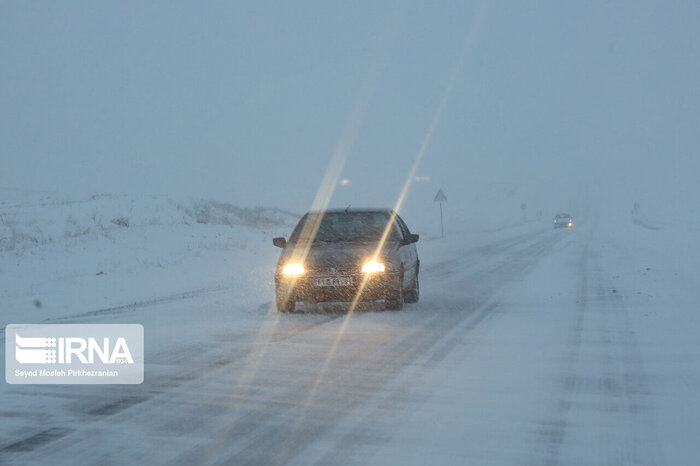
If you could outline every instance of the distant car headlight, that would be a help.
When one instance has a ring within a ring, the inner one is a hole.
[[[371,260],[363,265],[361,269],[362,272],[365,273],[384,272],[385,271],[385,267],[383,263],[378,262],[375,260]]]
[[[295,264],[291,263],[293,264],[288,264],[284,265],[282,272],[285,275],[299,275],[304,273],[305,271],[303,265],[299,264]]]

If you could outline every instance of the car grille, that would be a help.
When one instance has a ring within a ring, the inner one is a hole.
[[[361,269],[361,266],[344,264],[315,264],[307,267],[307,270],[310,275],[351,275],[360,273]]]

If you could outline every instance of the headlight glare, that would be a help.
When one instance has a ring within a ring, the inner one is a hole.
[[[361,271],[364,273],[385,272],[385,267],[383,263],[378,262],[375,260],[371,260],[363,265]]]
[[[282,272],[285,275],[299,275],[304,273],[305,271],[303,266],[304,265],[291,263],[292,264],[288,264],[284,265]]]

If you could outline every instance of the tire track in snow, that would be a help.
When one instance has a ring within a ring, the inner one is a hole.
[[[603,281],[604,276],[597,251],[592,248],[590,235],[582,248],[578,271],[580,277],[579,300],[574,317],[565,365],[567,369],[562,375],[560,393],[555,412],[550,421],[545,422],[540,433],[541,455],[530,463],[556,465],[575,461],[581,445],[592,444],[593,449],[586,451],[588,459],[595,458],[599,464],[659,465],[664,463],[656,432],[650,393],[643,362],[623,298]]]

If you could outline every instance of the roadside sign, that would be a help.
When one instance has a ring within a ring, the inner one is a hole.
[[[447,201],[447,199],[442,189],[439,189],[439,190],[434,199],[434,202],[443,202]]]
[[[438,202],[440,206],[440,210],[441,232],[441,237],[444,238],[444,231],[443,216],[442,203],[447,201],[447,198],[444,193],[442,189],[439,189],[439,190],[434,199],[434,202]]]

